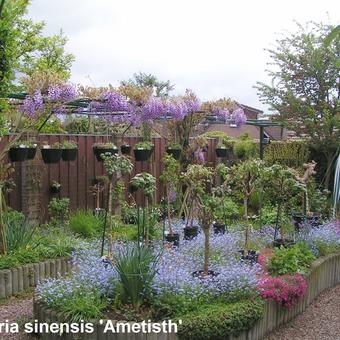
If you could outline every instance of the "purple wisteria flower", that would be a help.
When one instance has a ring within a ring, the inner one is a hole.
[[[166,111],[171,117],[177,121],[183,120],[188,113],[188,109],[186,105],[182,100],[176,99],[170,99],[166,104],[166,108],[165,106]]]
[[[101,98],[104,102],[102,103],[105,109],[105,111],[114,112],[123,112],[128,111],[129,107],[126,97],[115,91],[108,91],[101,96]]]
[[[31,118],[35,117],[36,113],[44,108],[43,98],[40,90],[36,90],[32,96],[27,96],[24,100],[22,106],[20,107],[20,111],[26,114]]]
[[[58,101],[67,102],[72,100],[76,98],[77,92],[75,86],[74,86],[70,84],[56,84],[55,85],[51,85],[48,89],[47,98],[52,101]]]
[[[198,111],[200,108],[200,102],[198,98],[193,97],[189,96],[184,98],[184,104],[186,105],[186,109],[188,113],[190,113]]]
[[[228,121],[230,118],[230,113],[228,109],[216,108],[215,108],[212,110],[213,114],[214,114],[219,117],[225,120],[226,121]]]
[[[142,120],[145,121],[156,119],[164,115],[166,110],[166,107],[164,103],[161,98],[155,97],[151,97],[142,107]]]
[[[243,110],[244,109],[238,108],[232,112],[231,117],[234,121],[237,126],[240,127],[240,126],[245,124],[247,120],[247,118]]]

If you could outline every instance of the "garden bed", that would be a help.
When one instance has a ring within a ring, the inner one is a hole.
[[[263,309],[263,315],[259,320],[255,322],[254,326],[248,330],[242,332],[238,335],[229,335],[228,339],[233,340],[243,340],[250,339],[254,340],[261,339],[267,334],[281,325],[286,323],[305,310],[310,303],[323,291],[334,286],[340,282],[340,252],[317,259],[312,265],[306,277],[308,287],[305,296],[296,305],[291,308],[284,308],[280,305],[271,301],[266,302]],[[118,335],[109,333],[103,334],[103,326],[98,324],[93,320],[94,326],[94,333],[90,334],[90,339],[149,339],[176,339],[179,337],[174,334],[156,334]],[[34,317],[40,322],[68,322],[62,314],[57,313],[48,307],[44,302],[34,300]],[[197,316],[189,320],[192,322],[187,327],[194,327],[191,331],[186,328],[186,334],[192,333],[193,338],[198,339],[204,339],[203,334],[200,334],[195,327],[195,322],[191,321],[201,319]],[[209,325],[207,319],[209,312],[202,316],[202,323]],[[51,339],[51,334],[41,334],[41,339]],[[231,315],[237,315],[237,309],[234,309]],[[64,338],[71,339],[70,335],[62,337]],[[181,335],[181,327],[179,327],[179,332]],[[246,325],[247,320],[242,320]],[[226,319],[229,322],[233,320]]]
[[[44,261],[37,263],[28,264],[14,268],[0,270],[0,298],[6,298],[26,290],[31,287],[35,287],[39,282],[47,278],[56,278],[60,276],[64,276],[71,271],[71,264],[68,257],[63,257]]]

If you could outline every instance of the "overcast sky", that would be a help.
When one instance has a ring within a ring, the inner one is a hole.
[[[32,0],[28,16],[35,20],[46,21],[46,34],[56,34],[61,28],[69,39],[66,49],[75,55],[76,59],[72,68],[72,82],[95,86],[111,84],[117,86],[121,80],[130,78],[133,73],[141,71],[154,74],[162,80],[169,80],[176,85],[176,93],[181,93],[187,88],[194,90],[202,100],[215,99],[225,96],[254,107],[265,109],[258,99],[254,86],[257,81],[268,81],[264,72],[269,55],[263,49],[272,46],[280,32],[297,30],[294,21],[303,22],[312,20],[335,24],[340,22],[340,2],[335,0],[282,0],[278,1],[256,0],[127,0]]]

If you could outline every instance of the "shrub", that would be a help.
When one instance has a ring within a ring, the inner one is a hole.
[[[182,324],[178,328],[178,334],[181,339],[210,340],[220,340],[228,338],[228,335],[236,335],[252,327],[255,322],[260,319],[263,313],[263,301],[258,299],[254,300],[239,301],[231,304],[221,304],[203,305],[199,310],[180,317]]]
[[[63,225],[67,223],[69,218],[69,209],[70,199],[68,198],[56,199],[58,198],[53,198],[49,203],[48,208],[50,220],[50,224],[54,226]]]
[[[300,273],[304,273],[306,270],[315,259],[315,257],[312,252],[308,246],[305,242],[301,242],[290,248],[282,248],[274,250],[274,254],[269,265],[269,270],[271,274],[278,275],[291,274]]]
[[[103,299],[98,292],[92,291],[86,291],[86,289],[81,289],[81,288],[72,294],[72,298],[63,300],[63,304],[60,305],[60,310],[63,315],[69,320],[73,322],[81,322],[81,320],[88,321],[92,319],[99,319],[103,316],[102,312],[107,306],[107,299]]]
[[[240,159],[248,159],[255,156],[257,152],[257,146],[254,140],[246,133],[245,133],[241,135],[240,135],[236,141],[234,145],[233,150],[234,154]]]
[[[26,248],[32,241],[33,235],[36,229],[28,222],[23,214],[17,211],[10,209],[4,215],[3,221],[5,226],[7,249],[10,253],[11,252],[18,250],[22,248]]]
[[[121,294],[120,298],[123,303],[131,303],[134,308],[138,309],[146,299],[147,295],[150,291],[153,280],[156,274],[156,267],[158,263],[160,255],[158,254],[154,254],[150,247],[134,245],[126,245],[118,249],[114,257],[121,287]]]
[[[103,220],[98,217],[93,215],[91,211],[85,210],[78,210],[71,216],[69,225],[72,231],[84,237],[89,237],[93,236],[96,232],[100,231],[102,224]]]
[[[307,283],[304,277],[299,274],[292,275],[285,275],[277,277],[268,277],[263,279],[259,284],[258,288],[262,297],[267,299],[271,299],[285,307],[290,307],[294,306],[299,299],[305,294],[307,287]]]

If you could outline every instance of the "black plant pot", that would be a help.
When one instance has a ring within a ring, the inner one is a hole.
[[[225,234],[226,230],[226,226],[223,224],[221,224],[217,222],[216,221],[213,225],[214,234]]]
[[[42,158],[45,164],[49,164],[56,163],[60,162],[62,154],[62,150],[60,149],[41,149]]]
[[[305,219],[305,218],[304,214],[300,213],[293,213],[292,216],[294,226],[296,231],[299,232],[301,229],[301,227]]]
[[[199,270],[194,272],[193,271],[192,276],[200,279],[210,278],[208,279],[217,277],[220,273],[216,272],[212,270],[208,270],[208,271],[207,275],[204,275],[204,270]]]
[[[167,148],[166,150],[167,154],[172,155],[173,158],[177,160],[180,158],[181,154],[181,149],[177,149]]]
[[[97,217],[104,217],[105,215],[106,210],[102,208],[97,208],[93,209],[93,215]]]
[[[136,162],[137,161],[145,161],[149,160],[152,154],[153,150],[154,149],[148,150],[150,149],[134,149],[134,154]]]
[[[196,236],[197,238],[198,232],[198,226],[194,226],[192,227],[185,227],[184,230],[184,239],[187,240],[191,240],[195,238]]]
[[[313,215],[309,216],[306,217],[307,223],[311,225],[312,227],[316,227],[320,225],[321,225],[321,221],[320,223],[321,218],[320,214],[316,213],[313,213]]]
[[[257,263],[258,261],[258,255],[255,250],[248,250],[246,254],[244,250],[240,250],[239,252],[241,255],[241,262],[252,264],[252,265]]]
[[[177,233],[173,233],[172,235],[168,234],[169,235],[165,235],[165,241],[169,243],[171,243],[174,245],[172,246],[178,247],[179,245],[180,239],[180,235]]]
[[[130,154],[132,147],[129,145],[121,145],[121,153],[126,155]]]
[[[78,150],[76,149],[62,149],[62,160],[65,161],[75,161],[77,157],[77,154]]]
[[[294,240],[288,239],[283,240],[281,239],[275,239],[273,243],[273,246],[277,248],[280,248],[282,245],[285,249],[286,248],[292,247],[295,243]]]
[[[129,187],[129,193],[133,194],[134,193],[138,190],[138,189],[139,188],[134,185],[130,184]]]
[[[36,147],[29,147],[31,148],[27,148],[27,155],[26,159],[29,160],[33,160],[35,157],[37,149]]]
[[[27,158],[28,148],[10,148],[9,151],[9,157],[12,163],[13,162],[21,162],[26,160]]]
[[[224,158],[228,156],[227,155],[228,153],[226,148],[217,148],[215,149],[216,155],[216,156],[220,158]]]
[[[61,189],[61,185],[60,187],[52,186],[50,188],[50,192],[54,194],[60,193]]]
[[[102,154],[109,153],[111,155],[117,154],[118,153],[118,149],[110,149],[100,148],[94,147],[93,150],[97,160],[99,161],[103,161],[103,159],[101,157]]]

